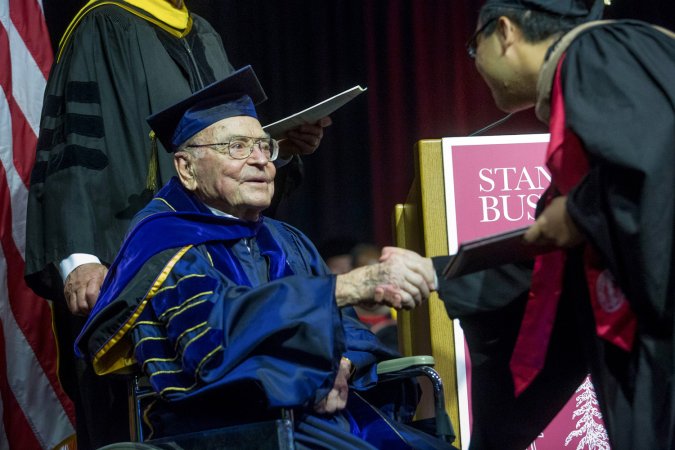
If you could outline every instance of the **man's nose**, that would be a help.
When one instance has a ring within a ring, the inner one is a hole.
[[[251,153],[246,161],[257,164],[267,164],[269,161],[269,159],[262,150],[260,145],[255,144],[257,145],[253,145]]]

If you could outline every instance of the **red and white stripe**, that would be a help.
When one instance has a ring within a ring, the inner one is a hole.
[[[25,232],[26,210],[30,172],[34,160],[43,95],[52,59],[52,52],[40,0],[0,0],[0,266],[0,416],[0,449],[52,449],[74,434],[74,419],[73,406],[62,390],[57,377],[56,348],[54,339],[50,304],[32,293],[23,280],[25,253]]]

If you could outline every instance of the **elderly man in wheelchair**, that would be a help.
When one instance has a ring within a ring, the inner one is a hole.
[[[393,401],[400,398],[400,382],[385,395],[377,384],[377,362],[397,357],[357,321],[351,305],[373,301],[408,310],[428,298],[436,283],[431,261],[405,249],[387,248],[379,263],[337,276],[330,274],[312,243],[297,229],[261,215],[272,199],[278,144],[260,126],[254,105],[266,98],[251,68],[247,67],[147,119],[157,138],[173,155],[177,174],[138,215],[104,282],[98,301],[76,345],[76,351],[88,358],[98,374],[137,372],[147,379],[155,398],[142,411],[150,443],[187,433],[199,440],[215,430],[273,417],[283,410],[286,418],[294,416],[289,447],[303,448],[453,448],[443,440],[393,420],[382,411],[391,410]],[[380,398],[379,409],[366,399]],[[207,448],[226,448],[223,441]],[[410,396],[403,395],[403,411]],[[252,447],[240,442],[239,448]],[[406,405],[414,410],[414,401]]]

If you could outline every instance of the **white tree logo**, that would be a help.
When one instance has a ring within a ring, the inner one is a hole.
[[[602,415],[598,408],[598,404],[596,395],[589,376],[585,380],[582,384],[576,391],[579,395],[576,398],[576,409],[573,413],[573,419],[579,417],[579,419],[576,423],[576,429],[571,432],[567,437],[565,441],[565,446],[568,446],[574,439],[581,438],[577,445],[576,450],[611,450],[607,433],[602,422]]]
[[[627,301],[623,293],[616,282],[610,271],[606,268],[598,277],[596,283],[596,289],[598,302],[604,311],[608,313],[612,313],[620,309],[623,304]]]

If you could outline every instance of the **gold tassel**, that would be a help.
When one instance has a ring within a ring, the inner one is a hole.
[[[151,150],[149,162],[148,171],[146,179],[146,188],[154,193],[157,191],[158,167],[158,156],[157,139],[155,133],[151,129],[149,135],[151,142]]]

